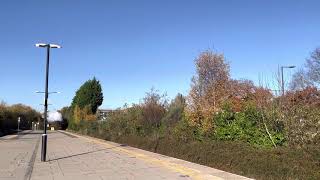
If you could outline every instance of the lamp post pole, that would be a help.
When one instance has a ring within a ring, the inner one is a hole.
[[[282,96],[284,96],[284,79],[283,70],[284,68],[285,67],[281,66],[281,86],[282,92]]]
[[[47,45],[47,51],[46,68],[46,73],[45,88],[45,92],[44,109],[44,134],[46,134],[47,117],[47,111],[48,105],[47,100],[48,102],[48,89],[49,73],[49,67],[50,59],[49,61],[50,57],[50,45]]]
[[[281,84],[282,96],[286,95],[285,94],[285,88],[284,85],[285,87],[284,83],[285,85],[284,80],[284,72],[283,74],[284,68],[294,68],[297,66],[281,66]]]
[[[47,45],[47,51],[46,68],[46,74],[45,87],[45,91],[44,108],[44,131],[42,136],[42,140],[41,161],[46,161],[47,141],[47,133],[46,129],[47,123],[47,114],[48,102],[47,104],[48,98],[48,87],[49,73],[49,69],[50,45]]]
[[[42,135],[41,161],[46,161],[47,142],[47,117],[48,99],[48,88],[49,74],[49,70],[50,48],[62,48],[58,45],[51,44],[47,44],[39,43],[41,44],[36,44],[37,47],[43,47],[47,49],[46,67],[46,72],[45,87],[45,91],[44,108],[44,131]]]
[[[18,117],[18,129],[17,134],[19,134],[19,127],[20,121],[20,117]]]

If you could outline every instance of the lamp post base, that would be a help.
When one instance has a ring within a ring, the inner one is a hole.
[[[47,134],[42,134],[42,142],[41,157],[41,161],[44,162],[46,161],[46,157],[47,145]]]

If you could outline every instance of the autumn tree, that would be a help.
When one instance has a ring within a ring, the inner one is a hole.
[[[301,68],[294,74],[290,83],[290,89],[293,90],[302,90],[308,87],[313,86],[319,86],[320,84],[320,48],[316,48],[311,54],[309,58],[306,59],[306,64],[305,62],[304,68]]]
[[[144,124],[147,125],[156,126],[154,127],[159,127],[162,119],[163,118],[166,111],[166,103],[165,95],[161,95],[153,88],[152,87],[151,91],[146,93],[146,95],[143,99],[143,103],[141,104]]]
[[[80,124],[78,123],[82,120],[89,121],[93,121],[97,119],[95,113],[94,115],[91,111],[91,107],[89,106],[85,106],[85,107],[81,109],[80,107],[76,105],[76,106],[73,111],[73,115],[74,121],[76,124]]]
[[[316,84],[317,85],[319,85],[320,83],[320,48],[316,48],[311,54],[310,58],[308,58],[306,64],[306,68],[308,69],[307,74],[310,80]]]
[[[302,90],[289,92],[286,95],[286,100],[284,106],[285,107],[284,112],[286,119],[285,123],[286,123],[287,138],[291,144],[303,145],[308,144],[316,144],[320,142],[320,114],[319,110],[320,106],[320,91],[315,87],[308,87]]]
[[[300,69],[296,72],[293,74],[292,79],[289,85],[290,85],[290,89],[293,90],[302,90],[308,87],[309,86],[313,86],[313,84],[310,80],[306,72],[302,67],[301,69]]]
[[[231,104],[231,107],[233,111],[238,112],[242,110],[245,103],[247,101],[252,97],[255,91],[255,87],[252,81],[244,79],[240,80],[230,80],[228,90],[226,91],[228,94],[228,100]]]
[[[195,60],[196,70],[196,75],[192,79],[192,83],[190,92],[189,97],[189,105],[188,109],[190,113],[192,120],[199,124],[208,124],[202,120],[208,119],[213,113],[219,111],[220,108],[223,102],[227,97],[227,93],[228,85],[230,77],[229,69],[229,65],[226,61],[224,55],[214,52],[210,50],[206,50],[199,55]]]
[[[82,119],[83,121],[83,114],[81,110],[78,105],[75,105],[74,109],[73,107],[73,111],[72,118],[73,116],[72,120],[73,119],[72,123],[79,124]],[[70,125],[72,125],[71,123]]]

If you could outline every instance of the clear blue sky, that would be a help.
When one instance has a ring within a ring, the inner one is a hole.
[[[0,93],[0,98],[10,104],[19,103],[24,103],[41,110],[42,95],[33,92],[44,89],[45,50],[33,47],[36,42],[49,42],[61,44],[64,48],[52,50],[50,69],[50,90],[63,93],[51,96],[50,100],[54,105],[50,108],[57,109],[70,104],[75,92],[84,81],[95,76],[101,81],[105,99],[102,108],[113,108],[121,106],[126,102],[131,103],[139,101],[152,86],[171,97],[180,92],[187,95],[190,87],[190,80],[194,72],[194,59],[202,50],[213,48],[219,52],[224,53],[231,65],[231,73],[234,78],[247,78],[257,82],[259,74],[271,79],[279,64],[302,65],[305,59],[313,49],[320,45],[320,1],[277,1],[244,1],[184,0],[177,1],[171,0],[134,0],[117,0],[112,1],[102,0],[56,0],[52,1],[34,0],[23,1],[13,0],[2,0],[0,4],[0,80],[1,84]]]

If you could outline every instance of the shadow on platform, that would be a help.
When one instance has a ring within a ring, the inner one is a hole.
[[[75,154],[63,157],[52,159],[48,160],[49,162],[52,161],[64,159],[75,157],[89,154],[103,151],[110,149],[112,149],[122,146],[120,145],[118,146],[116,146],[108,148],[100,149],[93,151],[86,152],[77,154]]]

